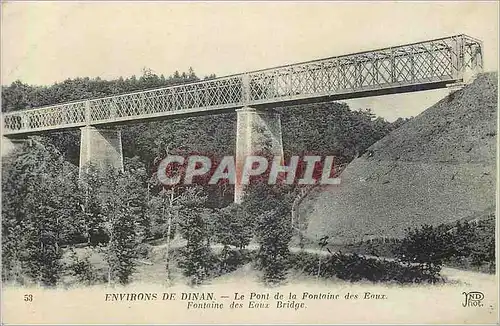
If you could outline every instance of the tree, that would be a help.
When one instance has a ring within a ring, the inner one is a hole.
[[[179,210],[181,207],[179,204],[182,198],[182,195],[176,193],[176,187],[172,187],[169,189],[162,189],[159,194],[157,202],[160,204],[156,206],[160,208],[157,216],[157,222],[158,220],[167,225],[162,234],[166,239],[165,260],[166,281],[170,281],[170,246],[173,235],[172,229],[175,228],[177,231],[177,226],[172,224],[178,223],[173,219],[179,215]]]
[[[260,245],[258,255],[259,265],[263,271],[263,278],[264,282],[271,285],[280,283],[286,279],[286,275],[289,265],[289,258],[290,254],[288,246],[291,239],[289,212],[288,208],[283,205],[265,213],[259,217],[257,227],[257,238]]]
[[[80,205],[76,181],[77,171],[74,167],[65,163],[60,154],[53,146],[47,146],[34,139],[31,145],[26,146],[5,162],[2,184],[3,196],[2,240],[3,256],[3,279],[12,279],[17,280],[15,269],[30,276],[35,282],[48,286],[56,285],[60,275],[62,253],[61,244],[73,242],[72,236],[81,233],[83,225],[83,217]]]
[[[209,244],[208,222],[207,218],[209,215],[203,207],[206,197],[202,195],[200,187],[191,187],[186,189],[184,202],[180,211],[180,226],[182,235],[187,241],[184,253],[184,260],[182,264],[184,274],[190,278],[191,284],[198,285],[209,276],[212,256]]]
[[[289,250],[288,246],[292,236],[291,225],[291,204],[294,199],[286,185],[277,185],[271,186],[263,182],[258,182],[248,185],[244,196],[242,205],[250,220],[255,221],[256,229],[256,237],[260,246],[257,256],[257,267],[263,271],[263,281],[270,285],[279,283],[285,280],[289,262]]]
[[[226,247],[233,246],[242,249],[248,245],[253,235],[254,226],[251,219],[250,220],[241,205],[236,204],[232,204],[222,209],[218,210],[218,214],[216,214],[216,219],[214,227],[214,230],[216,241],[222,244]]]
[[[83,178],[87,192],[87,196],[92,196],[93,200],[87,203],[86,212],[89,213],[90,208],[94,210],[91,214],[97,214],[99,218],[97,225],[99,229],[103,230],[107,238],[105,243],[104,252],[108,268],[108,282],[110,283],[115,280],[122,284],[128,283],[135,268],[135,260],[137,256],[137,246],[143,238],[141,224],[145,210],[146,189],[142,181],[131,170],[122,172],[110,167],[99,171],[91,167]],[[88,203],[93,203],[89,208]]]
[[[449,231],[452,241],[454,252],[454,256],[467,257],[471,255],[473,249],[472,244],[477,241],[478,235],[474,224],[467,221],[461,222],[462,221],[457,221],[454,228]]]
[[[454,251],[451,234],[447,232],[442,232],[439,228],[428,225],[423,225],[419,228],[407,228],[406,235],[402,240],[396,250],[395,254],[399,260],[408,264],[416,263],[420,265],[423,271],[428,273],[432,277],[439,275],[443,262],[448,259],[454,254]]]

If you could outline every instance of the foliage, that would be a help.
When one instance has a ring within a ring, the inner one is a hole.
[[[222,275],[234,271],[241,266],[251,262],[253,258],[250,251],[242,249],[232,249],[224,248],[220,256],[220,261],[219,266],[218,275]]]
[[[255,253],[250,250],[224,247],[220,252],[211,251],[206,253],[204,267],[204,275],[205,279],[215,278],[237,270],[239,268],[254,261],[255,257]],[[178,250],[172,250],[172,254],[176,255],[177,251],[179,252],[177,263],[178,266],[184,269],[188,263],[188,258],[185,247]],[[189,280],[194,286],[193,278]]]
[[[27,145],[15,155],[3,161],[2,190],[3,199],[2,204],[2,275],[4,280],[12,279],[17,274],[12,272],[19,267],[36,282],[49,286],[55,285],[60,277],[62,252],[61,245],[71,241],[72,235],[81,233],[83,225],[83,219],[76,181],[76,169],[66,164],[56,149],[49,145],[44,145],[34,139],[31,145]]]
[[[439,273],[442,265],[445,264],[467,268],[480,269],[490,272],[494,272],[495,268],[495,229],[494,216],[489,218],[477,221],[458,221],[453,224],[443,224],[433,227],[425,224],[421,227],[408,230],[407,236],[404,238],[398,248],[396,248],[395,253],[402,261],[418,263],[427,269],[435,273]]]
[[[433,283],[437,280],[435,276],[415,265],[404,265],[394,261],[369,258],[355,254],[350,254],[336,253],[325,255],[314,253],[309,253],[303,251],[292,255],[290,263],[291,268],[297,272],[304,274],[317,276],[324,278],[336,278],[347,281],[354,282],[365,280],[373,282],[395,282],[400,284],[409,283],[417,283],[426,282]],[[321,269],[318,276],[318,262],[321,256]]]
[[[450,234],[430,225],[423,225],[419,228],[410,228],[406,230],[407,234],[402,240],[396,250],[396,255],[399,260],[408,264],[414,263],[418,264],[431,275],[439,275],[443,262],[451,257],[454,253],[454,249],[452,243]]]
[[[186,199],[180,212],[180,217],[179,224],[182,235],[187,241],[185,249],[183,253],[185,259],[180,265],[185,276],[189,277],[192,285],[197,285],[202,283],[209,275],[212,255],[209,243],[208,223],[207,218],[209,215],[206,210],[202,208],[207,196],[202,196],[198,187],[187,188],[186,195]]]
[[[459,221],[452,227],[448,231],[451,235],[455,251],[453,256],[446,263],[450,265],[470,269],[485,271],[491,273],[495,273],[495,218],[493,213],[489,218],[477,221],[463,222]]]
[[[400,239],[392,238],[376,238],[367,240],[354,243],[350,243],[342,246],[342,250],[353,253],[364,255],[368,255],[380,257],[391,258],[395,258],[394,252],[395,252],[400,242]]]
[[[488,272],[495,273],[495,218],[493,213],[490,217],[476,221],[459,221],[452,223],[441,224],[434,227],[430,230],[429,226],[418,227],[413,230],[411,238],[409,233],[403,241],[406,247],[401,247],[402,239],[379,238],[343,245],[341,246],[342,250],[352,253],[390,258],[395,258],[404,254],[407,258],[402,261],[411,261],[412,254],[408,254],[403,250],[417,252],[422,248],[427,251],[420,253],[419,263],[423,264],[427,261],[436,260],[436,255],[431,256],[430,251],[438,251],[434,248],[442,248],[444,256],[439,265],[444,265]],[[430,233],[434,233],[435,237],[422,237],[425,232]],[[425,242],[421,248],[418,242],[415,233],[420,234],[418,241]],[[436,244],[436,238],[444,239],[440,240]],[[418,264],[418,258],[412,261]],[[442,244],[445,240],[448,244]]]
[[[243,249],[233,249],[226,247],[219,253],[213,255],[211,271],[210,275],[214,277],[223,275],[232,272],[236,270],[240,267],[251,262],[255,258],[251,251]]]
[[[247,214],[241,206],[237,204],[232,204],[227,207],[219,210],[214,224],[214,233],[217,242],[222,244],[225,246],[233,246],[242,249],[248,245],[253,235],[254,226],[251,219],[247,215]]]
[[[99,226],[105,233],[107,237],[105,255],[108,266],[108,281],[116,280],[122,284],[128,283],[135,266],[134,260],[137,256],[137,248],[143,236],[142,228],[140,222],[144,220],[146,191],[142,182],[132,170],[123,172],[117,171],[111,167],[103,171],[89,167],[87,174],[82,177],[88,194],[98,194],[93,198],[94,202],[87,207],[92,207],[100,218]]]
[[[269,285],[281,283],[285,280],[288,266],[289,252],[288,246],[292,236],[290,214],[292,198],[289,193],[287,188],[280,185],[274,186],[270,186],[263,182],[259,182],[249,185],[244,196],[243,207],[252,219],[256,221],[256,237],[260,246],[257,256],[256,266],[263,271],[263,281]]]
[[[87,252],[83,257],[79,257],[77,253],[72,249],[69,255],[69,262],[66,263],[64,267],[67,272],[74,277],[75,277],[79,284],[83,284],[90,285],[95,284],[103,280],[101,276],[100,278],[98,271],[90,261],[90,254]]]
[[[319,155],[334,155],[338,160],[338,164],[346,163],[364,153],[368,147],[405,122],[400,120],[392,124],[379,117],[377,117],[369,110],[351,111],[346,103],[326,103],[322,104],[286,108],[282,110],[282,121],[283,143],[285,151],[285,156],[296,155],[302,155],[308,153],[315,153]]]

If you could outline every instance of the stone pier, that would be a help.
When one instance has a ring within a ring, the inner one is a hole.
[[[242,201],[245,186],[241,182],[243,168],[247,156],[252,155],[264,154],[275,156],[279,156],[283,158],[283,149],[280,114],[272,110],[261,110],[248,107],[236,110],[237,114],[236,157],[235,167],[236,169],[236,177],[234,199],[234,203],[241,203]]]
[[[123,171],[123,158],[121,136],[121,131],[112,129],[99,129],[89,126],[81,128],[80,160],[79,167],[79,175],[82,176],[89,164],[94,165],[99,170],[103,170],[110,167]]]

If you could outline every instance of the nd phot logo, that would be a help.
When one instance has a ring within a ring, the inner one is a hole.
[[[482,300],[484,299],[484,295],[482,292],[476,291],[472,291],[470,292],[462,292],[462,293],[465,297],[464,296],[464,301],[462,304],[463,307],[482,307],[483,305]]]

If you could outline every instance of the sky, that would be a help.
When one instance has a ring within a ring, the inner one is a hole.
[[[1,59],[1,84],[6,85],[16,80],[35,85],[47,85],[70,78],[99,76],[104,79],[141,75],[144,67],[158,74],[171,75],[175,70],[187,71],[191,66],[199,77],[214,73],[221,76],[280,65],[316,59],[464,33],[484,41],[485,71],[498,71],[498,2],[467,2],[463,1],[431,2],[196,2],[12,2],[2,2]],[[391,121],[401,117],[415,116],[447,94],[447,90],[431,91],[374,97],[346,101],[353,109],[370,108],[375,113]]]

